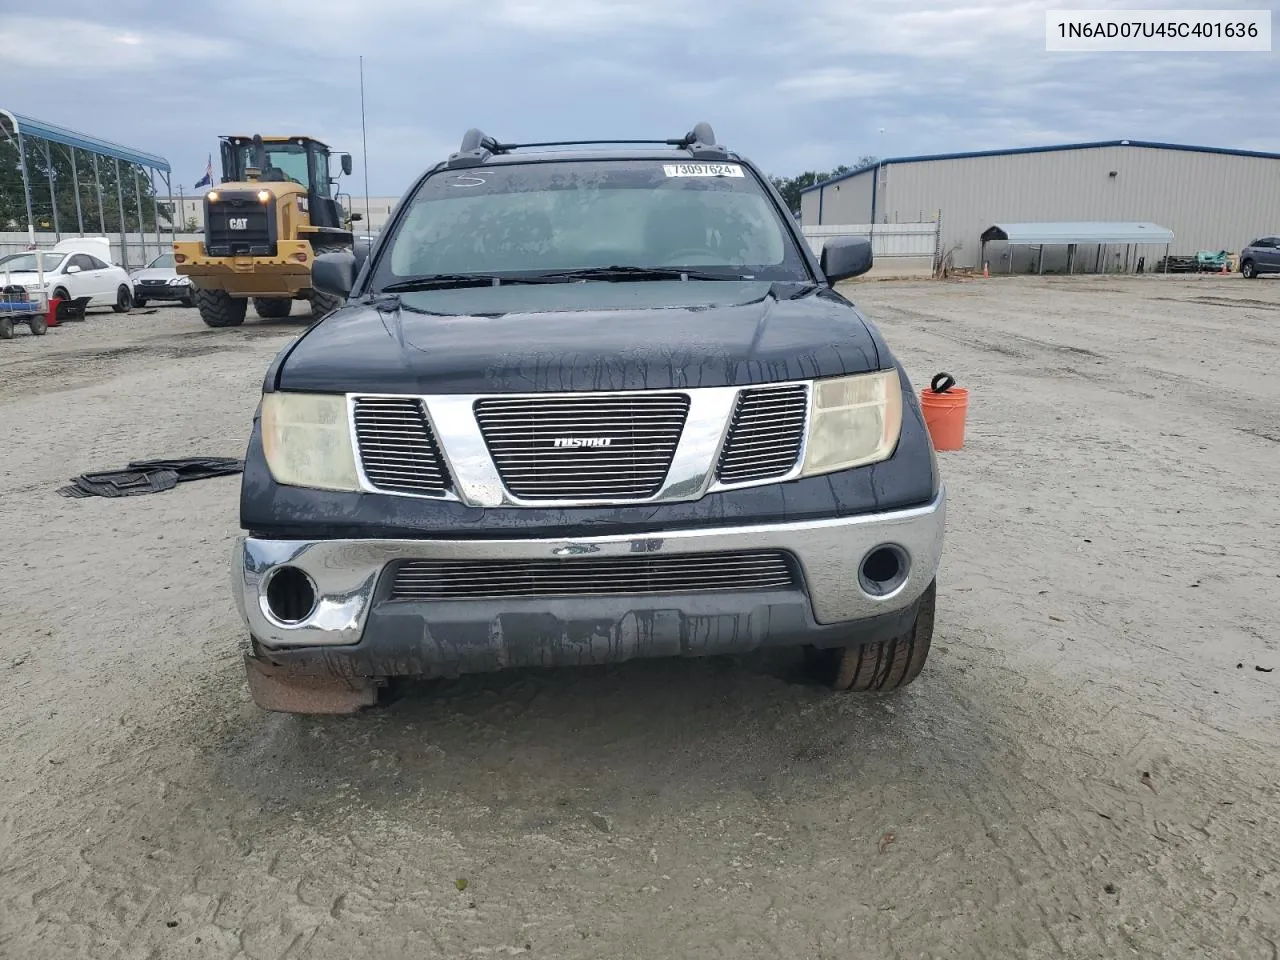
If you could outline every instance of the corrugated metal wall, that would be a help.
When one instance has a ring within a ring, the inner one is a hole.
[[[979,266],[980,232],[997,222],[1084,220],[1151,221],[1170,228],[1175,233],[1174,254],[1191,254],[1198,250],[1239,249],[1259,235],[1280,231],[1280,160],[1191,151],[1130,146],[1096,148],[889,164],[880,169],[874,219],[878,222],[909,222],[943,213],[942,249],[964,244],[953,256],[956,266]],[[822,193],[822,223],[864,223],[871,219],[871,170],[803,196],[802,223],[817,225],[818,193]],[[1035,261],[1035,249],[1017,249],[1013,269],[1022,271]],[[1004,244],[989,245],[993,269],[1007,270]],[[1065,250],[1046,250],[1045,269],[1062,269]],[[1080,250],[1077,269],[1093,269],[1096,250]],[[1139,250],[1150,268],[1163,254],[1163,248],[1145,247]],[[1114,267],[1116,251],[1107,251]]]
[[[867,171],[822,188],[802,195],[801,222],[805,225],[819,225],[819,212],[822,224],[864,224],[872,222],[871,191],[873,171]],[[819,210],[819,195],[821,195],[821,210]]]
[[[814,190],[809,192],[801,194],[801,200],[800,221],[802,225],[816,225],[819,220],[819,203],[821,191]]]
[[[1123,146],[887,165],[877,201],[876,220],[916,219],[919,210],[942,210],[944,250],[963,242],[953,261],[959,266],[979,266],[980,232],[997,222],[1085,220],[1150,221],[1172,229],[1176,238],[1170,252],[1188,254],[1203,249],[1238,250],[1258,235],[1280,230],[1280,160],[1157,148]],[[1015,272],[1034,262],[1034,250],[1019,250],[1014,265]],[[1078,269],[1093,269],[1095,249],[1081,249]],[[1060,267],[1064,253],[1050,249],[1046,256],[1046,269]],[[1142,247],[1149,269],[1163,253],[1163,248]]]
[[[937,224],[932,222],[920,223],[878,224],[828,224],[803,226],[802,231],[814,253],[820,255],[827,239],[834,237],[858,236],[868,238],[872,241],[873,257],[877,259],[923,259],[932,264],[936,248]]]

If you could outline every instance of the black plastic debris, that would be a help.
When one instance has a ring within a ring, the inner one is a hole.
[[[179,483],[241,473],[244,465],[243,460],[228,458],[194,457],[186,458],[133,461],[123,470],[86,473],[74,478],[72,482],[57,491],[60,495],[71,498],[135,496],[160,492],[171,489]]]

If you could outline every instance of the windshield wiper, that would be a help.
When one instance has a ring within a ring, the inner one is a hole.
[[[437,275],[426,275],[388,284],[380,289],[377,293],[392,293],[418,291],[475,285],[497,285],[503,281],[500,277],[476,274],[439,274]]]
[[[792,300],[799,299],[821,289],[821,285],[812,280],[779,280],[772,283],[769,293],[777,300]]]
[[[542,273],[536,275],[520,278],[520,282],[568,282],[592,280],[682,280],[737,281],[754,278],[747,275],[716,273],[686,268],[623,266],[611,266]]]
[[[610,266],[510,276],[502,276],[479,274],[449,274],[425,275],[391,283],[376,291],[375,295],[483,285],[533,284],[583,282],[592,280],[609,281],[640,280],[674,280],[737,281],[755,279],[749,275],[716,273],[685,268],[658,268],[630,266]]]

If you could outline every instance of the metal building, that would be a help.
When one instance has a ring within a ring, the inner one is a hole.
[[[955,266],[980,267],[981,234],[994,224],[1014,222],[1079,221],[1148,221],[1166,226],[1174,233],[1171,254],[1192,254],[1200,250],[1238,251],[1257,236],[1280,232],[1280,153],[1273,153],[1124,140],[887,159],[803,190],[800,220],[805,226],[913,222],[941,216],[941,249],[951,252]],[[1023,248],[989,249],[991,271],[1013,269],[1020,272],[1033,268],[1034,255]],[[1045,269],[1064,269],[1065,251],[1046,254]]]

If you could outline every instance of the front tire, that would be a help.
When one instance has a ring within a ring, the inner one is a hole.
[[[48,326],[47,318],[43,315],[37,314],[30,317],[28,323],[31,334],[35,336],[42,336],[47,332]]]
[[[1241,264],[1240,271],[1242,276],[1246,279],[1253,279],[1257,277],[1257,271],[1254,263],[1250,260],[1246,260]]]
[[[132,294],[126,286],[122,285],[118,288],[116,303],[112,306],[113,311],[120,314],[127,313],[131,310],[133,303],[132,298]]]
[[[246,299],[232,297],[224,291],[197,289],[195,293],[195,301],[203,321],[208,326],[214,328],[223,328],[241,325],[245,318],[248,303]]]
[[[12,318],[7,317],[0,317],[0,339],[12,339],[14,335],[13,322]]]
[[[278,298],[253,298],[253,305],[256,313],[261,319],[275,320],[287,318],[290,314],[292,306],[292,299]]]
[[[921,672],[931,647],[936,605],[936,582],[931,582],[919,602],[917,615],[911,627],[903,633],[884,641],[845,648],[811,651],[810,668],[823,683],[840,692],[884,692],[902,688],[912,683]]]

